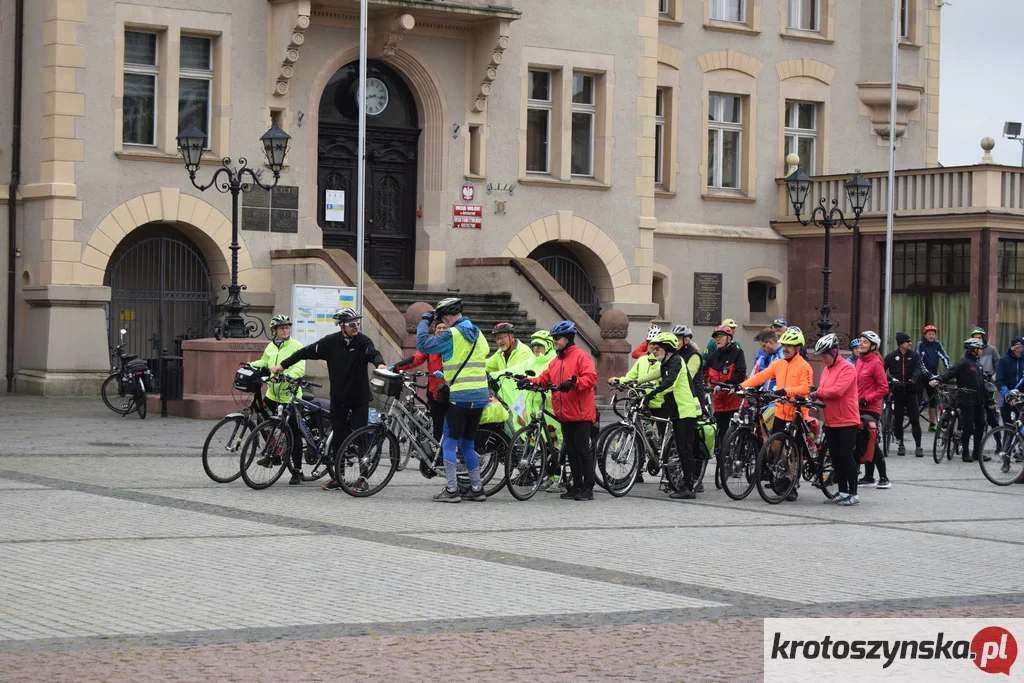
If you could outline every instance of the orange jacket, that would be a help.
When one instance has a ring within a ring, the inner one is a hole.
[[[813,382],[813,370],[807,361],[797,353],[791,360],[779,359],[763,370],[753,375],[740,385],[744,388],[750,388],[762,385],[767,381],[774,378],[776,382],[776,389],[785,389],[788,397],[801,396],[808,396]],[[783,420],[792,420],[795,410],[791,404],[778,404],[776,410],[776,418]],[[802,415],[807,418],[807,409],[802,409]]]

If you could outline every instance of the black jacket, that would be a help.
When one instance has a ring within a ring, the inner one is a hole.
[[[713,351],[707,358],[705,362],[705,370],[710,370],[730,376],[729,380],[722,380],[728,384],[738,385],[747,378],[747,370],[743,351],[736,343],[730,343],[724,347]]]
[[[326,360],[331,385],[330,396],[332,402],[342,407],[354,407],[368,404],[371,399],[368,374],[366,365],[378,366],[384,364],[384,360],[369,337],[361,333],[347,340],[340,331],[329,335],[299,350],[281,363],[285,369],[301,360]]]
[[[957,400],[960,405],[967,406],[977,405],[987,399],[984,384],[986,375],[979,361],[966,354],[951,367],[939,375],[939,380],[944,383],[954,379],[959,388],[971,390],[971,392],[958,392]]]
[[[908,351],[905,355],[898,348],[884,357],[884,366],[888,378],[903,383],[902,391],[913,392],[918,391],[921,385],[923,374],[923,366],[920,356],[914,351]]]

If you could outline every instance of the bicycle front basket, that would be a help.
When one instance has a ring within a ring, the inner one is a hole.
[[[259,393],[261,386],[261,379],[257,370],[245,367],[240,367],[236,372],[233,384],[234,388],[240,391],[250,393]]]
[[[370,382],[371,389],[375,394],[396,398],[401,394],[403,384],[401,375],[386,370],[374,369],[372,378]]]

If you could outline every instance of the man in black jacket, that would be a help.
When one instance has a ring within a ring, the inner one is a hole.
[[[275,374],[302,360],[326,360],[330,380],[331,416],[333,433],[332,447],[335,451],[350,432],[367,424],[371,397],[366,364],[372,365],[379,369],[387,369],[384,360],[371,339],[359,331],[361,315],[351,308],[346,306],[335,314],[334,321],[342,329],[301,349],[272,369]],[[328,490],[338,489],[340,484],[335,480],[331,480],[322,487]]]
[[[961,451],[963,462],[970,462],[981,459],[981,443],[985,429],[985,405],[984,384],[986,380],[986,374],[980,363],[980,356],[984,348],[983,342],[972,337],[964,341],[965,355],[950,368],[941,374],[939,378],[931,381],[931,385],[955,380],[958,388],[965,391],[958,391],[957,402],[960,409],[962,447]],[[974,446],[973,455],[969,449],[970,439],[974,435]]]
[[[924,452],[921,443],[922,434],[921,430],[918,399],[923,367],[920,356],[910,348],[913,344],[910,336],[902,331],[895,336],[898,348],[885,357],[884,364],[893,395],[894,409],[893,428],[898,441],[897,455],[903,456],[907,453],[903,439],[903,421],[905,415],[909,415],[913,437],[915,442],[915,457],[924,457]]]

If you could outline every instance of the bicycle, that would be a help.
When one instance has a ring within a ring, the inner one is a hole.
[[[983,475],[992,483],[999,486],[1005,486],[1024,481],[1024,414],[1018,410],[1013,410],[1013,423],[1001,425],[988,431],[982,442],[980,465]],[[1006,397],[1007,404],[1014,408],[1024,405],[1024,394],[1015,389],[1010,391]]]
[[[937,464],[961,454],[962,443],[960,438],[961,422],[960,410],[956,398],[960,392],[973,393],[971,390],[958,388],[955,384],[940,384],[935,387],[935,394],[938,404],[937,426],[933,443],[933,460]]]
[[[769,437],[758,453],[755,480],[758,491],[763,500],[770,504],[779,504],[795,491],[801,477],[810,482],[828,498],[833,497],[834,471],[822,432],[815,436],[808,421],[804,419],[801,408],[825,406],[821,402],[798,396],[793,398],[778,397],[774,400],[781,404],[792,404],[796,409],[785,430]]]
[[[723,443],[718,463],[719,479],[727,496],[733,500],[744,500],[754,488],[758,454],[764,444],[770,437],[770,433],[762,418],[763,411],[776,399],[772,392],[758,388],[736,390],[736,394],[743,398],[743,403],[731,421],[729,430]]]
[[[101,387],[101,397],[106,406],[115,413],[125,416],[135,411],[141,419],[145,419],[148,411],[147,400],[147,393],[152,390],[152,374],[146,361],[138,359],[138,355],[125,353],[126,345],[125,340],[126,330],[122,328],[119,332],[119,343],[110,354],[116,361],[111,373],[104,381]]]
[[[539,408],[534,411],[526,425],[519,429],[512,435],[505,460],[505,478],[507,487],[511,495],[518,500],[525,501],[535,495],[547,477],[546,473],[549,463],[555,462],[560,456],[560,450],[547,423],[547,414],[541,401]],[[534,385],[525,390],[543,394],[558,390],[556,385]],[[512,376],[516,379],[525,379],[525,377]]]
[[[290,424],[293,420],[298,428],[299,438],[304,438],[310,447],[308,454],[304,453],[303,458],[311,467],[309,475],[303,474],[303,481],[314,481],[329,473],[334,476],[330,454],[332,432],[329,428],[329,410],[318,404],[303,398],[296,398],[295,390],[322,386],[302,379],[294,379],[280,375],[266,381],[278,381],[286,383],[290,390],[289,403],[279,406],[275,415],[256,426],[243,442],[240,453],[240,467],[242,479],[250,488],[261,490],[273,485],[281,476],[286,469],[295,473],[292,457],[293,436]]]
[[[230,413],[217,422],[210,431],[203,445],[202,461],[205,472],[216,483],[230,483],[242,475],[239,467],[240,449],[245,440],[258,424],[272,418],[263,403],[261,390],[262,384],[261,377],[257,370],[247,363],[242,363],[235,376],[234,389],[250,394],[249,403],[238,412]],[[225,440],[214,446],[215,437]]]
[[[379,412],[377,424],[370,424],[353,431],[340,443],[334,463],[334,473],[341,489],[355,497],[369,497],[381,491],[393,478],[401,459],[401,442],[405,439],[412,457],[418,459],[421,474],[428,479],[445,475],[443,456],[440,443],[434,439],[432,422],[425,408],[425,402],[415,391],[427,387],[414,381],[430,373],[411,373],[374,370],[370,389],[385,400],[384,409]],[[504,452],[509,444],[504,431],[482,424],[478,429],[475,444],[480,463],[481,482],[487,495],[487,487],[497,468],[498,454]],[[468,490],[469,482],[464,463],[460,462],[458,476],[460,490]]]

